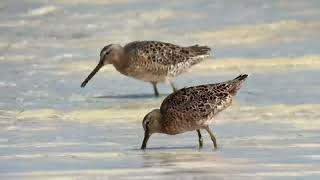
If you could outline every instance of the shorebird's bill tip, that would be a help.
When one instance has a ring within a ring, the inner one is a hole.
[[[83,88],[86,86],[86,83],[83,82],[80,87]]]

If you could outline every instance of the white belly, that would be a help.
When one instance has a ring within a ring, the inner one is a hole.
[[[125,75],[136,79],[148,82],[165,82],[173,78],[171,77],[169,77],[166,72],[160,72],[148,71],[144,69],[134,68],[136,69],[127,71]]]

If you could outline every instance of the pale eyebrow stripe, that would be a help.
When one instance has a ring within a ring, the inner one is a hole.
[[[100,55],[101,56],[104,51],[105,53],[105,50],[111,46],[111,44],[106,46],[101,50]]]

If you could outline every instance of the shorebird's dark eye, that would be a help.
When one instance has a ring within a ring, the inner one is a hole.
[[[101,50],[100,55],[100,56],[104,56],[109,54],[111,51],[110,49],[105,49],[105,48]]]
[[[149,123],[151,122],[147,121],[145,125],[145,128],[148,129]]]
[[[101,55],[99,56],[104,55],[104,56],[110,53],[110,51],[105,52],[105,54],[103,54],[103,50],[100,54]]]

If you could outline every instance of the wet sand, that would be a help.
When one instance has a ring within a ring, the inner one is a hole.
[[[162,1],[144,2],[139,0],[99,1],[74,0],[70,1],[58,0],[47,3],[34,0],[20,2],[5,0],[0,2],[0,78],[0,179],[249,179],[318,179],[320,175],[320,100],[320,87],[319,14],[320,4],[316,1],[293,1],[265,2],[255,1],[243,3],[231,1],[173,2],[162,3]],[[152,136],[146,151],[140,151],[143,136],[142,119],[147,112],[154,108],[158,108],[163,99],[172,91],[168,84],[159,85],[160,98],[154,98],[151,85],[121,75],[110,66],[106,67],[93,78],[85,89],[80,88],[81,83],[97,62],[100,49],[105,45],[111,43],[125,44],[132,40],[154,39],[189,45],[196,43],[204,43],[213,48],[213,56],[176,79],[177,87],[183,87],[223,81],[233,78],[242,73],[248,73],[249,77],[240,91],[233,106],[219,115],[211,126],[218,140],[219,149],[214,151],[209,136],[204,132],[204,148],[199,150],[196,132],[190,132],[174,136],[156,134]]]

